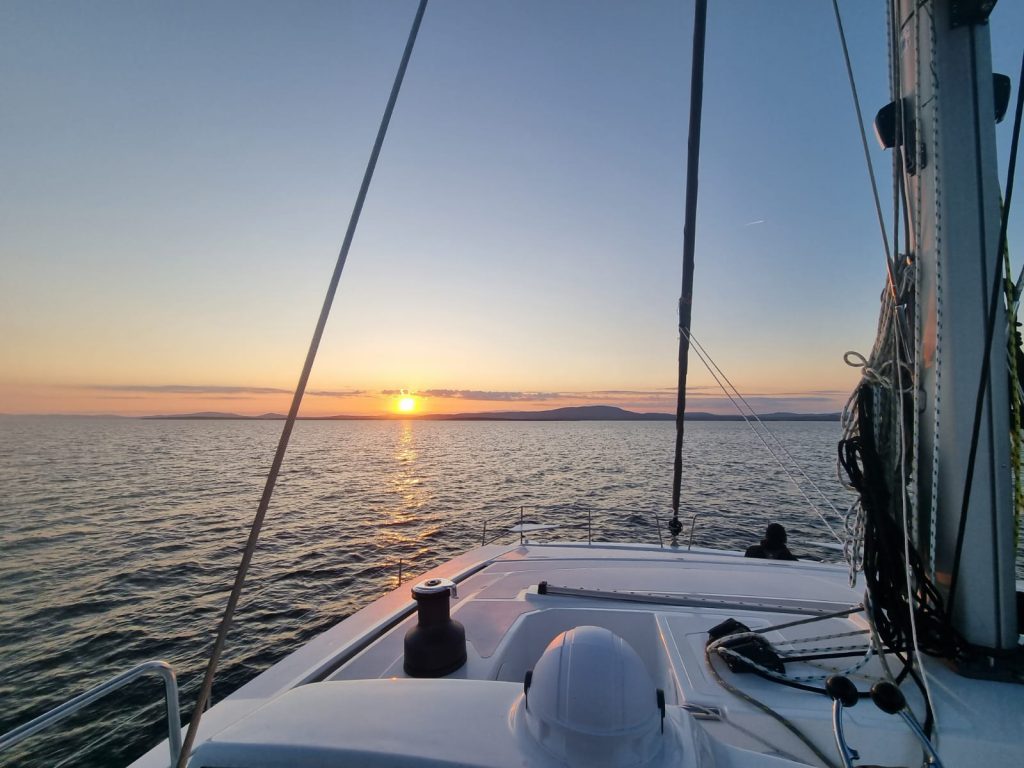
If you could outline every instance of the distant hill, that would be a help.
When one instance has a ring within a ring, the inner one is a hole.
[[[453,414],[435,414],[425,415],[417,418],[431,420],[465,420],[469,421],[490,420],[513,421],[675,421],[675,414],[652,412],[635,412],[613,406],[597,405],[591,406],[566,407],[540,411],[507,411]],[[757,415],[763,421],[839,421],[840,413],[804,414],[781,412]],[[690,412],[686,414],[686,421],[743,421],[743,417],[738,414],[716,414],[705,412]]]
[[[380,417],[340,415],[325,417],[299,417],[304,420],[342,420],[407,419],[438,421],[674,421],[674,414],[636,412],[609,405],[567,407],[537,411],[502,411],[450,414],[426,414],[410,416],[389,415]],[[254,416],[217,412],[200,412],[196,413],[149,416],[141,418],[161,420],[282,420],[286,418],[284,414],[270,413]],[[774,412],[758,416],[763,421],[839,421],[840,413],[807,414],[803,413]],[[686,415],[686,421],[743,421],[739,414],[716,414],[704,412],[691,412]]]
[[[268,413],[256,416],[248,416],[231,413],[221,412],[195,412],[197,413],[144,416],[140,418],[155,420],[282,420],[286,418],[284,414]]]
[[[500,420],[533,421],[655,421],[674,420],[674,415],[665,413],[642,413],[630,411],[615,406],[595,405],[589,406],[566,407],[540,411],[507,411],[475,413],[426,415],[421,418],[436,420]]]

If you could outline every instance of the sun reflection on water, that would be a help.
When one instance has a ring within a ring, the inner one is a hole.
[[[380,542],[384,550],[398,556],[409,556],[419,550],[423,541],[435,533],[428,527],[424,527],[425,518],[422,511],[429,501],[431,495],[425,482],[419,448],[416,441],[416,422],[405,421],[394,424],[397,430],[391,465],[386,476],[382,480],[394,502],[381,509]]]

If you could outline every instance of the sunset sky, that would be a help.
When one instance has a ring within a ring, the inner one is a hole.
[[[129,415],[214,411],[254,414],[287,409],[416,5],[415,1],[66,3],[6,0],[0,11],[0,413],[109,413]],[[419,413],[525,409],[604,403],[640,410],[673,410],[681,263],[692,3],[431,0],[305,400],[305,415],[394,413],[403,391],[414,396]],[[836,411],[857,380],[841,355],[871,347],[883,279],[881,246],[829,0],[710,2],[693,332],[759,411]],[[884,2],[842,2],[863,105],[869,119],[887,100]],[[999,3],[992,22],[995,69],[1017,78],[1024,36],[1024,3]],[[731,407],[697,360],[691,360],[691,409],[725,412]],[[888,155],[871,142],[884,200],[890,200]],[[1024,243],[1024,217],[1018,204],[1008,242]],[[1011,127],[1009,118],[999,128],[1001,175]]]

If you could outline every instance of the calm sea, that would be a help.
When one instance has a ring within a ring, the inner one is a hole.
[[[183,714],[188,715],[281,427],[280,422],[1,417],[0,427],[0,733],[141,661],[158,658],[171,662],[180,676]],[[480,542],[486,520],[488,539],[524,518],[563,524],[553,536],[585,540],[589,518],[594,541],[659,541],[655,513],[664,516],[669,506],[674,425],[670,423],[582,422],[566,423],[339,421],[298,423],[213,693],[217,700],[398,582],[399,562],[407,579]],[[682,502],[687,513],[699,512],[694,544],[740,549],[756,541],[768,521],[783,521],[796,554],[834,560],[839,554],[816,544],[832,538],[760,442],[743,423],[699,422],[688,424]],[[99,703],[56,732],[36,735],[0,763],[21,766],[122,766],[165,736],[160,684],[151,679]],[[779,440],[840,510],[852,500],[834,478],[838,423],[771,423]]]

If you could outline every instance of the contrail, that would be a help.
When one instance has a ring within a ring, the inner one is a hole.
[[[745,227],[749,227],[765,223],[765,219],[758,219],[760,220],[755,220],[747,223],[743,226]]]

